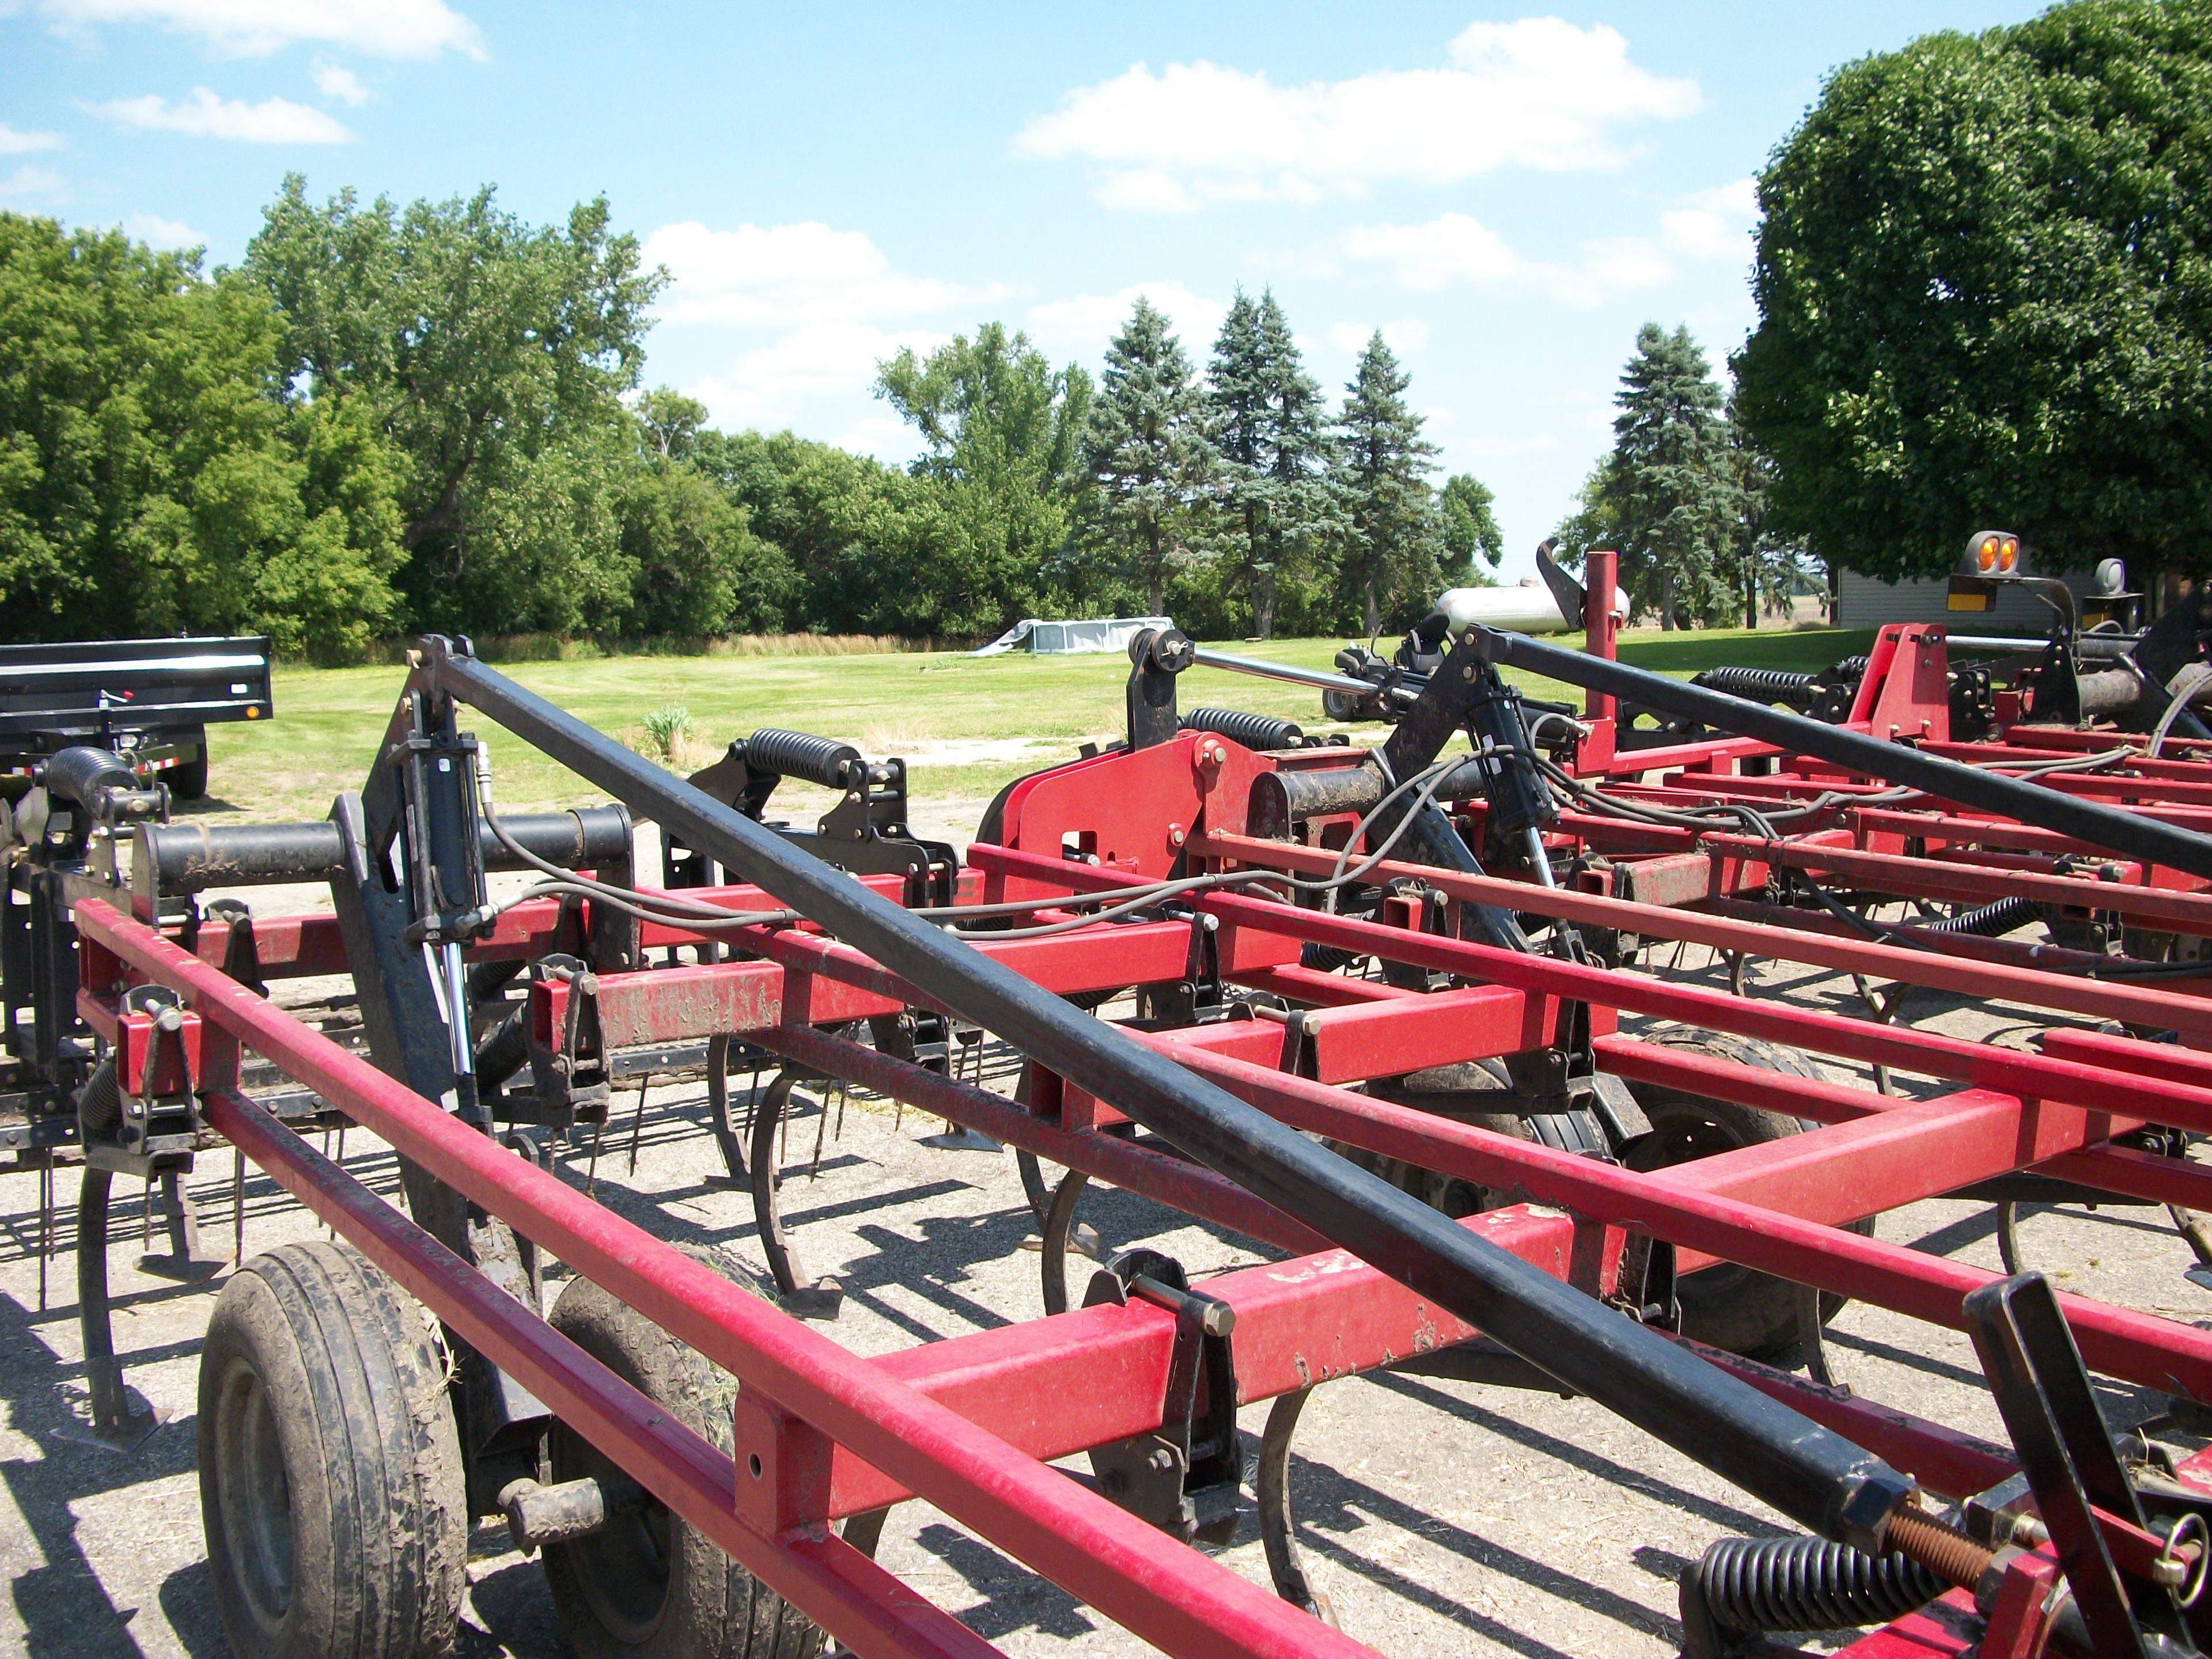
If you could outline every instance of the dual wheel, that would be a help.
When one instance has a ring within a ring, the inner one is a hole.
[[[469,1526],[461,1455],[443,1362],[424,1311],[349,1247],[320,1241],[288,1245],[248,1261],[221,1294],[203,1347],[198,1396],[198,1470],[208,1553],[226,1635],[240,1659],[433,1659],[453,1648],[464,1592]],[[557,1614],[579,1659],[816,1659],[823,1632],[678,1517],[650,1500],[594,1534],[546,1548],[544,1563]],[[558,1297],[550,1322],[591,1355],[724,1451],[731,1446],[733,1380],[618,1300],[580,1278]],[[555,1482],[620,1473],[581,1437],[556,1423],[549,1438],[550,1479]]]

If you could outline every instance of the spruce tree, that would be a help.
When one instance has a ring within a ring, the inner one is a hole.
[[[1338,483],[1346,522],[1340,576],[1358,600],[1365,629],[1371,635],[1381,630],[1386,598],[1395,612],[1414,605],[1425,610],[1441,587],[1443,544],[1439,516],[1425,474],[1433,470],[1437,448],[1421,436],[1424,422],[1405,402],[1410,380],[1377,329],[1359,357],[1340,421]]]
[[[1091,489],[1085,515],[1085,537],[1109,573],[1145,589],[1151,615],[1163,614],[1170,567],[1192,541],[1192,518],[1212,459],[1191,362],[1161,313],[1140,295],[1127,323],[1109,347],[1106,365],[1084,438],[1083,465]]]
[[[1284,313],[1270,290],[1264,290],[1255,317],[1267,392],[1266,477],[1262,485],[1268,559],[1255,591],[1255,626],[1261,639],[1273,638],[1282,583],[1288,579],[1324,578],[1344,522],[1332,472],[1335,453],[1320,385],[1306,370]]]
[[[1218,337],[1209,374],[1207,404],[1218,461],[1215,495],[1222,511],[1218,545],[1249,596],[1253,630],[1261,638],[1272,638],[1283,582],[1325,575],[1343,522],[1329,469],[1334,450],[1320,386],[1306,371],[1284,313],[1270,290],[1255,303],[1239,290]]]
[[[1239,289],[1233,297],[1215,343],[1204,397],[1215,459],[1213,498],[1219,511],[1216,540],[1218,552],[1253,599],[1255,631],[1261,570],[1267,562],[1265,501],[1270,410],[1269,379],[1259,325],[1259,307]]]
[[[1616,398],[1615,445],[1583,487],[1581,511],[1562,528],[1562,538],[1577,549],[1611,544],[1620,552],[1620,579],[1634,611],[1656,610],[1663,629],[1717,620],[1733,612],[1738,595],[1732,577],[1740,518],[1721,392],[1711,378],[1706,359],[1685,326],[1668,335],[1653,322],[1642,328]]]

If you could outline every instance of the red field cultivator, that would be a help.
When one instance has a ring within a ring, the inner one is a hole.
[[[1312,1389],[1382,1368],[1586,1395],[1774,1508],[1803,1535],[1717,1544],[1681,1582],[1686,1650],[1716,1656],[1772,1632],[1867,1628],[1855,1655],[2194,1653],[2211,1633],[2212,1474],[2121,1456],[2090,1390],[2092,1370],[2212,1408],[2212,1332],[1882,1242],[1881,1212],[1945,1194],[2010,1206],[2026,1201],[2165,1206],[2193,1237],[2212,1181],[2186,1154],[2212,1127],[2212,740],[2172,687],[2206,635],[2118,660],[2069,623],[2011,685],[1952,662],[1942,628],[1887,629],[1854,673],[1683,686],[1613,661],[1610,560],[1593,556],[1589,597],[1560,581],[1586,653],[1436,617],[1389,664],[1353,648],[1326,675],[1219,657],[1164,631],[1133,646],[1125,742],[1010,786],[964,852],[909,833],[900,768],[801,733],[759,732],[687,783],[614,744],[439,637],[422,642],[368,784],[320,824],[207,830],[148,823],[127,767],[50,772],[61,829],[20,858],[12,918],[79,1022],[17,1061],[69,1085],[70,1112],[25,1121],[22,1158],[83,1160],[77,1270],[98,1428],[127,1440],[131,1407],[107,1329],[106,1203],[113,1176],[163,1182],[179,1266],[200,1253],[178,1172],[227,1139],[346,1240],[247,1260],[223,1291],[203,1362],[198,1433],[208,1544],[231,1640],[241,1653],[412,1655],[449,1638],[467,1524],[492,1514],[537,1547],[579,1652],[887,1655],[995,1651],[871,1559],[889,1506],[918,1497],[1164,1652],[1196,1656],[1369,1652],[1328,1622],[1301,1565],[1289,1451]],[[837,1291],[806,1275],[779,1206],[774,1138],[793,1079],[869,1088],[1017,1149],[1042,1232],[1044,1316],[863,1360],[827,1334]],[[540,1164],[535,1136],[604,1121],[613,1079],[702,1066],[721,1158],[752,1195],[779,1306],[625,1221]],[[1969,1334],[2010,1443],[1979,1441],[1826,1386],[1822,1325],[1850,1297]],[[1235,1231],[1274,1259],[1199,1280],[1158,1251],[1124,1251],[1070,1285],[1079,1196],[1101,1183]],[[1391,723],[1374,750],[1310,740],[1287,721],[1176,706],[1176,678],[1195,661],[1312,680],[1334,711]],[[1869,1018],[1638,970],[1678,941],[1764,960],[1857,976]],[[471,713],[551,757],[620,805],[502,819]],[[2039,1046],[1987,1047],[1894,1022],[1913,987],[2049,1012]],[[298,1131],[351,1122],[398,1153],[408,1213],[369,1192]],[[349,973],[363,1041],[349,1048],[269,1000],[272,981]],[[329,881],[336,915],[264,915],[198,893],[301,878]],[[1255,1503],[1273,1583],[1248,1581],[1203,1550]],[[835,788],[840,804],[810,832],[763,821],[781,779]],[[980,1030],[1024,1059],[1015,1100],[967,1079],[959,1055]],[[779,1071],[740,1123],[728,1079],[739,1055]],[[1528,700],[1501,665],[1583,687],[1581,708]],[[632,821],[659,826],[662,881],[639,881]],[[2132,675],[2138,733],[2119,731],[2106,674]],[[1828,1080],[1808,1056],[1864,1068],[1875,1088]],[[495,902],[486,872],[521,869],[533,884]],[[542,1318],[545,1260],[574,1275]],[[1255,1444],[1237,1408],[1273,1401]]]

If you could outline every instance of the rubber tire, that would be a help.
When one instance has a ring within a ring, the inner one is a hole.
[[[199,757],[168,769],[161,774],[162,781],[167,784],[173,799],[179,802],[202,799],[206,797],[209,781],[209,759],[204,749]]]
[[[604,1533],[544,1549],[544,1565],[557,1615],[577,1659],[816,1659],[823,1632],[704,1536],[655,1502],[642,1512],[617,1518]],[[735,1381],[684,1344],[591,1281],[578,1278],[562,1291],[550,1318],[553,1327],[726,1454],[732,1449]],[[554,1482],[621,1472],[586,1441],[556,1421],[548,1441]],[[667,1585],[655,1609],[641,1597],[623,1607],[609,1600],[605,1584],[632,1587],[639,1562],[657,1558],[667,1563]],[[691,1252],[732,1279],[726,1267],[703,1253]]]
[[[1677,1282],[1686,1336],[1753,1359],[1773,1358],[1801,1340],[1796,1285],[1730,1262],[1702,1269]],[[1622,1161],[1629,1170],[1648,1172],[1741,1146],[1765,1144],[1816,1128],[1818,1123],[1692,1094],[1666,1085],[1632,1082],[1632,1091],[1654,1128],[1623,1148]],[[1748,1037],[1668,1025],[1642,1034],[1642,1040],[1792,1077],[1819,1080],[1817,1066],[1798,1052]],[[1846,1304],[1841,1296],[1823,1292],[1820,1306],[1824,1325]],[[1873,1237],[1875,1217],[1848,1224],[1850,1231]],[[1623,1273],[1641,1270],[1625,1259]]]
[[[469,1527],[458,1434],[440,1363],[419,1307],[356,1250],[332,1241],[290,1244],[249,1261],[222,1288],[201,1349],[197,1430],[200,1493],[210,1564],[230,1650],[240,1659],[429,1659],[451,1650],[463,1595]],[[252,1498],[280,1470],[283,1491],[281,1516]],[[272,1558],[283,1556],[289,1592],[270,1583]]]
[[[1492,1109],[1498,1095],[1510,1093],[1511,1084],[1501,1061],[1460,1062],[1368,1083],[1368,1094],[1516,1139],[1573,1153],[1596,1152],[1607,1148],[1604,1130],[1594,1114],[1584,1110],[1529,1115]],[[1331,1139],[1324,1144],[1355,1165],[1379,1176],[1447,1216],[1456,1219],[1516,1200],[1509,1194]]]

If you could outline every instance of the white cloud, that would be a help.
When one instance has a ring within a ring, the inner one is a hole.
[[[369,102],[373,94],[353,72],[342,67],[319,64],[312,70],[312,77],[318,89],[324,96],[357,108]]]
[[[666,264],[673,279],[663,318],[672,323],[718,323],[758,328],[866,319],[873,321],[929,315],[959,306],[996,303],[1014,291],[1001,283],[969,287],[896,271],[865,232],[836,230],[817,222],[715,231],[695,221],[663,226],[648,238],[643,251],[646,263]]]
[[[27,208],[40,203],[52,203],[66,197],[65,181],[58,173],[24,163],[0,180],[0,206]]]
[[[1140,295],[1165,314],[1194,367],[1202,368],[1228,308],[1225,301],[1199,295],[1177,281],[1133,284],[1110,295],[1082,295],[1032,306],[1025,317],[1027,330],[1038,344],[1057,358],[1073,356],[1091,362],[1103,356],[1107,344],[1127,320]]]
[[[126,236],[158,249],[181,250],[206,246],[210,239],[184,222],[150,214],[126,216],[119,226]]]
[[[1558,171],[1613,167],[1624,155],[1615,133],[1633,122],[1680,117],[1698,109],[1702,98],[1694,80],[1662,77],[1632,63],[1625,38],[1605,25],[1582,29],[1554,17],[1504,23],[1476,22],[1450,42],[1446,67],[1372,73],[1333,82],[1277,87],[1263,75],[1205,62],[1170,64],[1158,76],[1141,62],[1118,76],[1066,94],[1056,112],[1031,120],[1014,141],[1020,153],[1051,159],[1081,157],[1105,168],[1097,192],[1107,206],[1130,210],[1186,211],[1223,200],[1305,202],[1359,194],[1386,180],[1446,185],[1510,165]]]
[[[708,374],[684,390],[706,403],[719,423],[775,428],[794,424],[837,402],[866,393],[881,361],[905,346],[926,352],[949,338],[951,323],[970,325],[1018,291],[1004,284],[965,285],[898,270],[864,231],[840,231],[817,222],[717,231],[695,221],[663,226],[646,240],[644,259],[668,266],[673,282],[661,305],[664,322],[730,329],[741,337],[726,369]],[[909,455],[914,443],[894,444],[873,420],[865,422],[872,451]]]
[[[356,135],[325,112],[274,96],[257,105],[221,99],[209,88],[199,86],[188,99],[172,105],[153,94],[82,107],[131,130],[175,131],[185,135],[261,143],[325,144],[350,142]]]
[[[64,143],[60,134],[45,131],[19,131],[4,122],[0,122],[0,155],[25,154],[59,148]]]
[[[343,48],[386,58],[434,58],[451,49],[481,59],[485,55],[481,34],[474,23],[439,0],[42,0],[41,12],[60,29],[76,33],[102,23],[150,22],[203,38],[222,51],[242,56],[264,56],[295,44],[306,43]]]
[[[929,331],[889,331],[866,322],[807,323],[766,343],[739,352],[726,371],[708,374],[684,390],[706,404],[717,424],[773,429],[799,423],[805,407],[863,391],[873,381],[878,363],[907,346],[926,354],[950,337]],[[910,441],[901,453],[912,453]]]
[[[1747,257],[1746,240],[1757,223],[1758,211],[1755,180],[1746,178],[1717,188],[1696,193],[1662,216],[1662,238],[1668,247],[1688,257],[1725,259]]]
[[[1411,226],[1380,225],[1350,228],[1338,236],[1337,247],[1346,258],[1357,261],[1387,264],[1399,285],[1417,290],[1435,291],[1455,283],[1497,284],[1512,278],[1524,267],[1521,258],[1501,237],[1468,215],[1448,211],[1426,223]]]
[[[1459,285],[1540,292],[1573,307],[1589,308],[1623,294],[1657,288],[1676,278],[1682,262],[1747,259],[1757,209],[1752,180],[1746,179],[1689,196],[1661,214],[1657,235],[1625,235],[1584,241],[1571,261],[1531,260],[1471,216],[1449,211],[1422,224],[1356,226],[1342,232],[1316,257],[1322,266],[1340,259],[1385,265],[1400,286],[1429,293]]]

